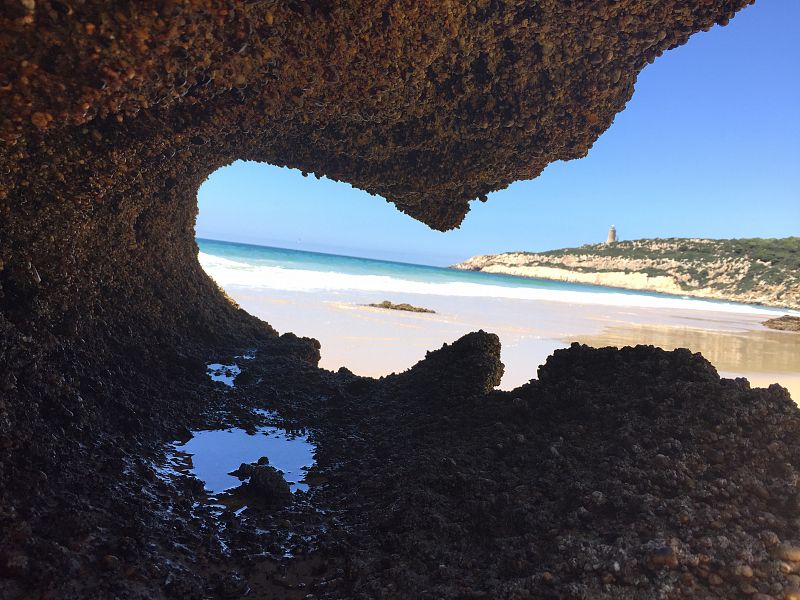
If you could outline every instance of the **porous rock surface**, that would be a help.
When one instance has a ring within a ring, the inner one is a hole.
[[[319,343],[275,331],[231,304],[199,268],[193,229],[198,185],[214,170],[239,158],[286,165],[347,182],[386,198],[410,215],[442,230],[459,225],[470,201],[519,179],[535,177],[551,161],[581,157],[624,106],[642,66],[696,32],[729,20],[746,0],[706,0],[357,2],[9,0],[0,9],[0,598],[236,597],[252,587],[263,597],[317,597],[523,597],[527,596],[662,597],[675,591],[705,597],[741,593],[791,597],[799,554],[791,525],[797,516],[796,411],[781,389],[754,391],[722,380],[700,359],[641,351],[629,359],[577,349],[543,373],[542,383],[509,396],[492,392],[501,371],[497,337],[475,333],[428,357],[408,373],[378,381],[318,370]],[[195,480],[161,481],[153,470],[161,441],[185,436],[188,428],[219,426],[245,419],[242,407],[279,409],[316,430],[320,440],[320,481],[310,497],[248,523],[227,514],[224,528],[206,508]],[[251,386],[228,391],[206,381],[204,365],[249,348],[259,351]],[[317,551],[322,558],[297,561],[276,571],[291,531],[320,525],[314,502],[330,510],[318,541],[297,543],[297,553]],[[630,436],[656,436],[642,451],[614,444],[631,411]],[[479,409],[497,409],[498,444],[487,442],[492,415]],[[621,553],[637,558],[617,572],[612,559]],[[602,488],[597,468],[619,473]],[[569,477],[585,478],[593,487],[566,487]],[[679,507],[688,515],[680,527],[669,519]],[[551,446],[568,464],[546,463]],[[410,413],[407,433],[388,437]],[[618,415],[613,411],[617,386],[625,403]],[[410,483],[392,498],[388,482]],[[436,440],[453,440],[454,458]],[[220,536],[239,543],[223,553]],[[565,456],[560,437],[576,446]],[[529,438],[539,444],[516,455]]]
[[[535,178],[550,161],[581,158],[631,97],[638,71],[663,52],[685,42],[692,33],[725,23],[750,0],[622,0],[613,2],[542,0],[443,2],[223,0],[110,3],[86,0],[11,0],[0,7],[0,133],[12,149],[11,162],[26,169],[4,168],[4,181],[13,191],[24,185],[27,196],[41,196],[36,184],[49,185],[49,199],[63,197],[70,206],[81,198],[139,197],[125,220],[134,230],[151,231],[144,208],[155,198],[172,207],[178,195],[192,200],[199,179],[234,159],[251,159],[290,166],[345,181],[393,201],[401,210],[442,230],[457,225],[468,210],[467,202],[519,179]],[[190,222],[190,212],[171,210]]]

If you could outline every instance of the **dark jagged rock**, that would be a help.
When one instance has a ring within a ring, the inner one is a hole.
[[[419,362],[406,372],[387,378],[401,386],[426,387],[426,399],[436,397],[452,400],[457,400],[463,397],[488,392],[499,385],[504,371],[504,366],[500,360],[500,341],[498,335],[479,331],[466,335],[451,344],[444,344],[441,349],[427,352],[424,360]]]
[[[756,593],[792,599],[800,581],[792,572],[800,562],[795,520],[800,514],[793,482],[800,469],[800,447],[793,441],[800,432],[800,414],[783,387],[752,391],[744,380],[721,380],[712,366],[698,354],[647,347],[594,349],[576,344],[553,355],[540,370],[538,380],[511,392],[461,392],[457,403],[418,402],[437,386],[437,372],[421,363],[397,378],[385,378],[366,395],[343,400],[337,407],[347,416],[341,429],[320,427],[321,445],[330,449],[319,470],[329,483],[316,499],[337,514],[348,556],[345,580],[316,590],[336,590],[333,597],[364,598],[582,598],[732,598]],[[465,346],[491,338],[474,335]],[[397,385],[403,376],[415,384]]]
[[[78,428],[87,439],[113,422],[115,430],[147,430],[181,414],[193,392],[184,378],[211,349],[258,339],[264,351],[296,351],[312,362],[319,354],[312,341],[268,342],[276,332],[231,304],[201,270],[193,236],[197,189],[210,172],[239,158],[290,166],[337,179],[386,197],[409,214],[441,230],[458,225],[472,200],[517,179],[535,177],[549,162],[582,156],[630,97],[637,74],[648,61],[715,23],[725,24],[747,0],[625,0],[612,3],[478,0],[474,2],[236,2],[232,0],[114,3],[96,1],[13,0],[0,8],[0,356],[2,360],[0,426],[6,452],[30,445],[48,419]]]
[[[291,492],[288,484],[281,473],[270,465],[260,463],[256,465],[243,464],[235,473],[238,477],[248,477],[249,481],[241,486],[243,495],[252,499],[256,504],[273,508],[285,506],[291,502]]]

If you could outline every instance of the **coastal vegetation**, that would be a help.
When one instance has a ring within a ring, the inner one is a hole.
[[[776,239],[751,238],[739,239],[666,238],[633,240],[602,244],[596,244],[537,253],[521,251],[494,255],[477,256],[458,264],[454,268],[605,285],[617,287],[795,308],[800,308],[800,236]]]

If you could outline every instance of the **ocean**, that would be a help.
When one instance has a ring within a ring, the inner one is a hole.
[[[603,306],[623,306],[645,308],[666,308],[770,315],[785,314],[786,310],[718,301],[555,281],[459,270],[430,266],[204,239],[197,238],[201,265],[222,287],[233,286],[301,292],[326,291],[348,291],[417,294],[458,297],[497,298],[562,302]]]

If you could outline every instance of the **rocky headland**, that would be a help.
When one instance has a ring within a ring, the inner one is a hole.
[[[438,229],[454,228],[465,215],[470,200],[537,174],[550,162],[582,157],[630,98],[640,69],[696,32],[728,22],[748,0],[622,0],[611,3],[555,1],[397,2],[184,1],[111,3],[98,0],[14,0],[0,4],[0,596],[3,600],[101,598],[606,598],[719,597],[798,598],[800,538],[797,534],[800,413],[781,387],[752,390],[745,381],[720,379],[708,361],[684,351],[571,348],[553,355],[534,382],[510,392],[495,391],[502,370],[497,337],[477,332],[432,353],[406,372],[377,380],[317,368],[321,348],[315,340],[279,333],[230,302],[198,265],[194,231],[198,187],[211,172],[237,159],[263,161],[345,181],[388,199],[404,212]],[[310,492],[238,511],[218,509],[193,476],[159,476],[166,442],[189,437],[191,430],[257,425],[259,408],[276,411],[291,427],[308,427],[318,447]],[[255,354],[229,387],[208,380],[205,366],[246,353]]]
[[[800,237],[779,239],[740,239],[724,240],[672,238],[623,241],[536,253],[520,252],[475,256],[451,268],[620,288],[800,309]]]

